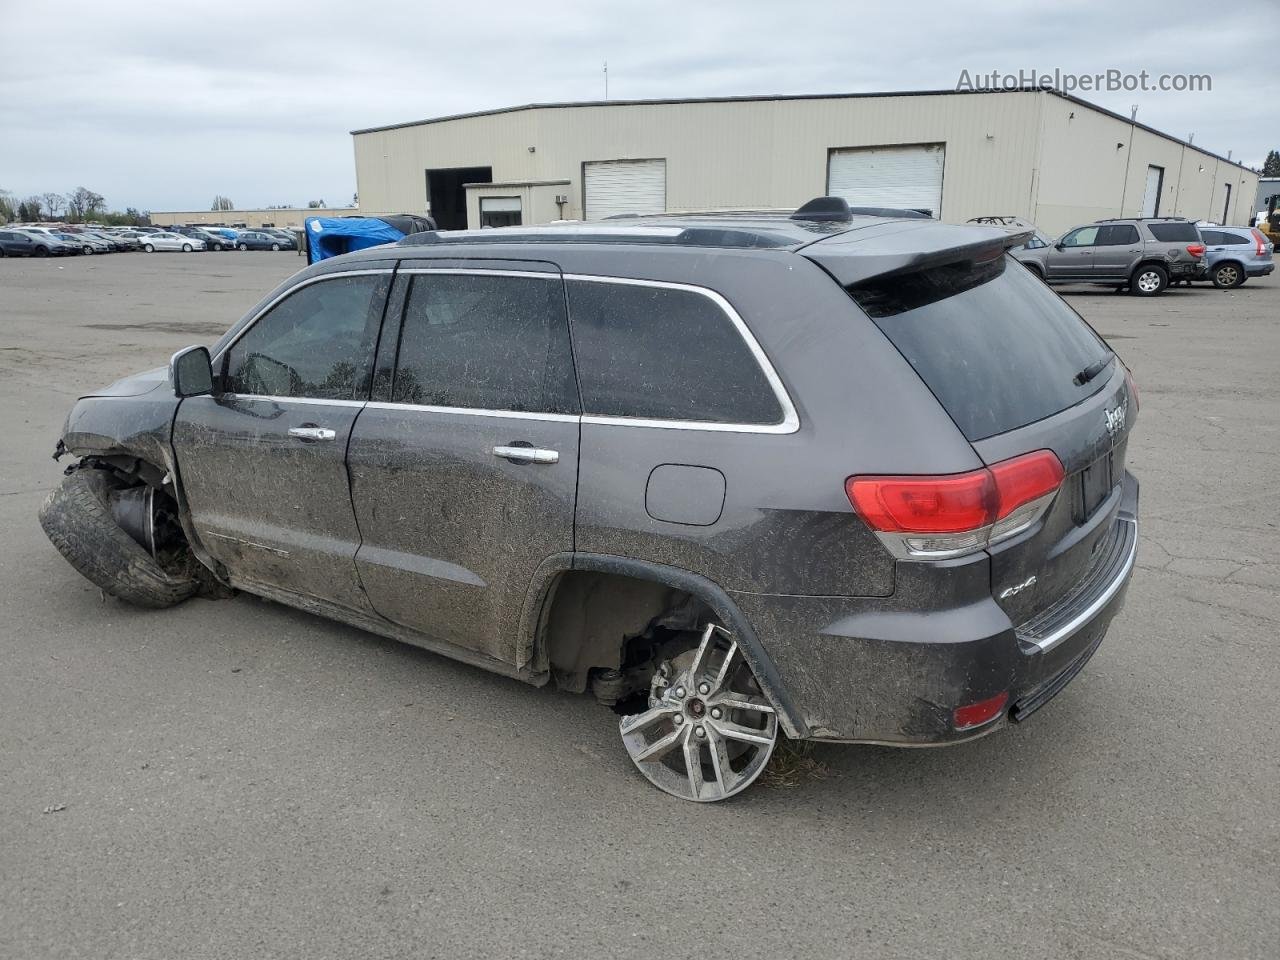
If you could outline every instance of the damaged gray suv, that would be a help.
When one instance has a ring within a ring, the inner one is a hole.
[[[75,403],[55,452],[77,458],[40,512],[46,534],[76,569],[116,598],[150,608],[243,590],[535,684],[588,693],[617,712],[622,745],[647,780],[678,798],[714,802],[742,791],[762,773],[779,737],[910,746],[965,742],[1026,718],[1063,688],[1094,654],[1122,601],[1135,555],[1138,485],[1124,464],[1138,400],[1125,366],[1079,316],[1005,252],[1020,239],[1000,229],[851,213],[843,201],[820,198],[791,215],[669,216],[592,224],[428,234],[314,264],[275,289],[213,346],[184,349],[164,368],[125,379]]]

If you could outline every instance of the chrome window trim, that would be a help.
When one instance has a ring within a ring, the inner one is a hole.
[[[240,394],[227,392],[220,395],[215,399],[246,400],[255,400],[270,401],[280,403],[292,403],[325,406],[357,408],[366,406],[368,402],[360,400],[299,397],[287,397],[272,395]]]
[[[799,431],[799,417],[790,396],[767,355],[743,319],[732,305],[718,292],[705,287],[684,283],[597,275],[563,274],[565,280],[628,285],[687,291],[707,297],[728,317],[755,360],[773,391],[783,413],[782,421],[773,424],[729,423],[606,416],[583,413],[582,421],[586,424],[610,425],[721,432],[775,434],[790,434]]]
[[[366,404],[369,409],[447,414],[456,415],[535,420],[553,422],[577,422],[582,419],[581,415],[520,411],[509,411],[477,408],[455,407],[413,404],[382,401],[372,401]]]
[[[763,373],[783,411],[783,420],[773,424],[734,423],[636,418],[585,414],[564,414],[411,404],[378,401],[332,400],[240,394],[223,394],[231,397],[342,406],[366,406],[371,409],[412,411],[459,415],[566,422],[579,421],[585,424],[700,431],[784,435],[798,432],[800,424],[797,411],[772,362],[736,309],[718,292],[698,285],[675,282],[588,274],[564,274],[557,271],[530,271],[477,268],[402,267],[344,271],[308,278],[284,291],[262,307],[213,358],[214,365],[267,313],[289,295],[311,284],[350,276],[404,274],[490,275],[617,284],[688,291],[708,298],[728,317]]]
[[[280,302],[299,290],[316,283],[331,280],[354,276],[389,275],[395,272],[394,268],[378,268],[380,269],[347,270],[313,276],[294,284],[273,298],[252,316],[227,344],[212,357],[212,365],[220,363],[225,353],[229,350],[270,311]]]

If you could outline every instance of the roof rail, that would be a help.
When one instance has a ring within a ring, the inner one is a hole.
[[[835,196],[825,196],[812,199],[801,206],[789,218],[793,220],[823,222],[850,222],[853,216],[869,216],[891,218],[932,219],[932,210],[867,206],[851,207],[844,198]]]
[[[750,228],[688,227],[666,224],[633,223],[625,226],[615,220],[611,223],[571,224],[540,227],[519,226],[451,231],[428,231],[411,234],[398,241],[397,245],[408,246],[460,244],[537,243],[609,243],[748,248],[773,248],[795,245],[796,239],[785,234]]]

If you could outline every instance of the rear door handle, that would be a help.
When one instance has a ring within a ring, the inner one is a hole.
[[[493,447],[493,454],[497,457],[517,462],[530,463],[553,464],[559,462],[559,452],[554,450],[535,448],[531,446],[511,445]]]
[[[312,441],[331,441],[336,439],[336,430],[315,426],[290,427],[287,432],[290,437]]]

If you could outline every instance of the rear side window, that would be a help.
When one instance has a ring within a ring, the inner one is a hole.
[[[1200,240],[1196,226],[1190,222],[1162,222],[1158,223],[1148,223],[1147,226],[1151,233],[1158,241],[1165,242],[1194,243]]]
[[[1076,377],[1090,365],[1111,358],[1111,351],[1086,323],[1040,280],[1024,269],[1006,269],[1008,258],[1003,257],[982,263],[962,263],[872,281],[848,288],[852,297],[900,351],[971,442],[1019,428],[1065,409],[1096,392],[1107,378],[1103,373],[1080,385]]]
[[[1216,233],[1219,239],[1212,242],[1227,245],[1252,245],[1254,240],[1236,234],[1224,232]]]
[[[646,285],[575,280],[567,282],[576,358],[584,412],[589,415],[714,423],[774,425],[783,420],[782,407],[762,368],[730,316],[714,299],[693,290]]]
[[[1103,246],[1134,244],[1139,243],[1139,237],[1136,227],[1130,224],[1121,224],[1119,225],[1111,225],[1101,228],[1097,238],[1096,245]]]
[[[392,401],[421,405],[522,412],[577,413],[578,407],[563,290],[559,275],[548,275],[548,279],[499,275],[429,273],[413,276],[405,311]]]

